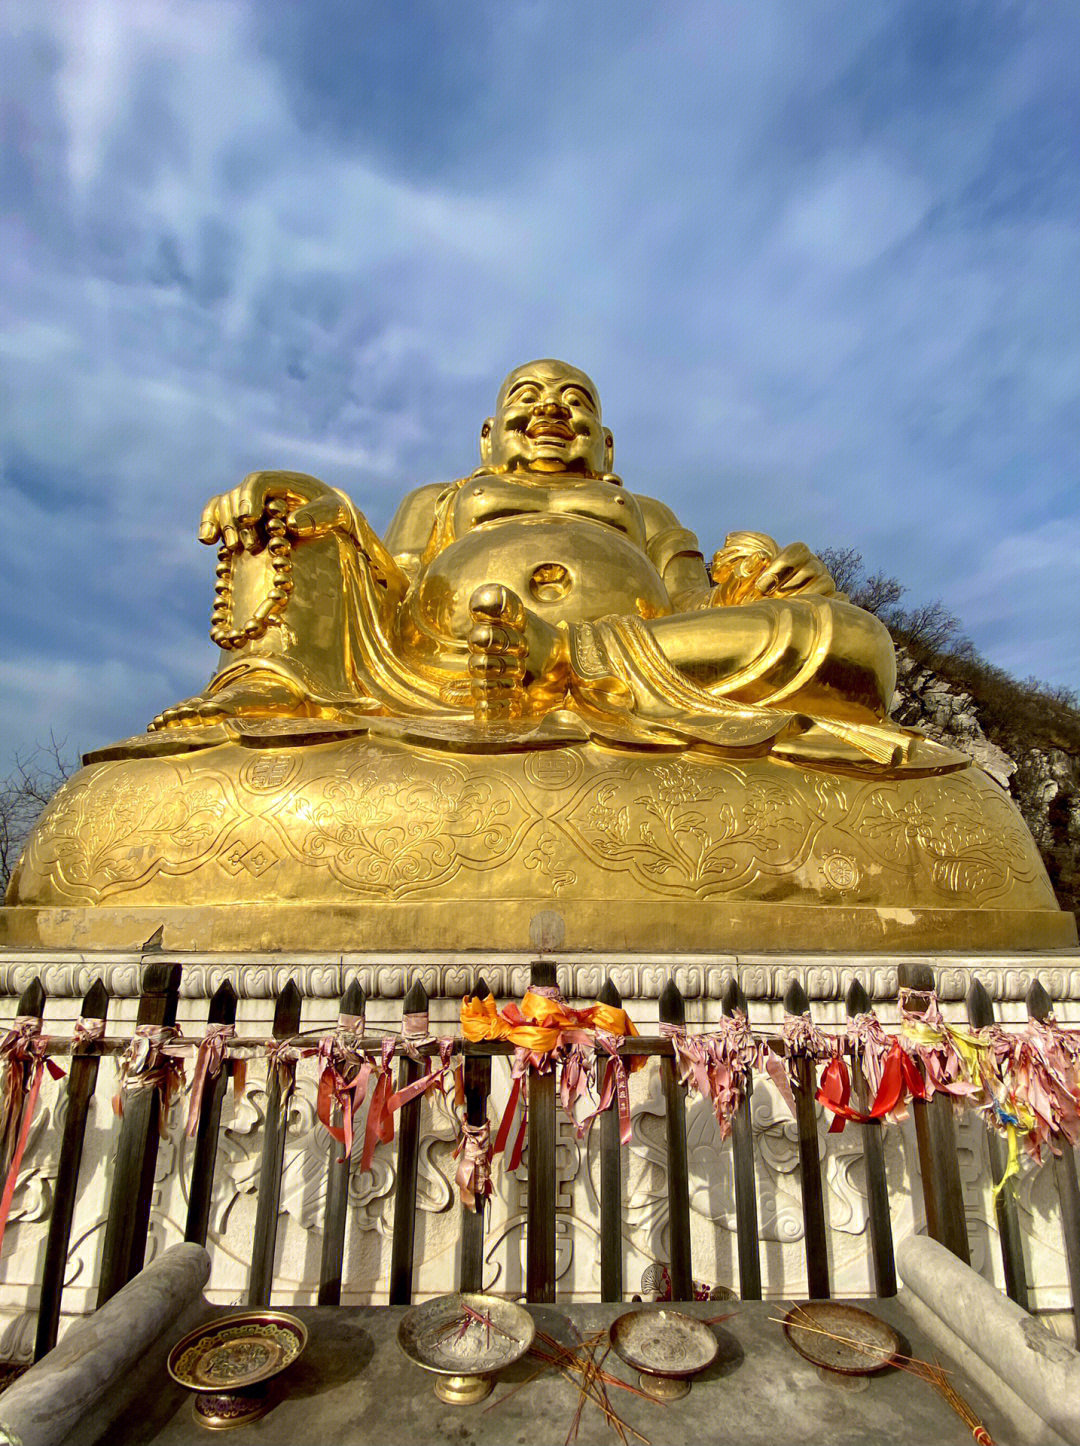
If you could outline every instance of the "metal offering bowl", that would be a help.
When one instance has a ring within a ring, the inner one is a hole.
[[[306,1345],[309,1331],[299,1319],[279,1311],[260,1310],[216,1318],[192,1330],[172,1348],[166,1365],[170,1375],[181,1385],[195,1393],[193,1408],[197,1422],[210,1429],[224,1429],[258,1419],[270,1409],[271,1402],[265,1393],[265,1383],[296,1361]]]
[[[438,1297],[410,1309],[399,1324],[398,1343],[406,1357],[436,1376],[434,1390],[438,1398],[449,1405],[469,1405],[485,1398],[494,1387],[494,1373],[523,1357],[534,1339],[535,1325],[527,1310],[515,1303],[494,1296],[477,1293],[458,1293]],[[491,1320],[491,1329],[481,1322],[467,1319],[465,1307]]]
[[[638,1370],[641,1389],[657,1400],[672,1401],[685,1396],[690,1390],[689,1378],[711,1364],[719,1351],[719,1342],[710,1327],[697,1318],[669,1309],[646,1308],[621,1315],[612,1324],[609,1335],[612,1347],[623,1361]]]
[[[793,1307],[785,1317],[783,1329],[792,1347],[822,1372],[851,1377],[870,1375],[887,1367],[900,1349],[900,1339],[891,1326],[869,1312],[853,1305],[827,1301],[813,1301]]]

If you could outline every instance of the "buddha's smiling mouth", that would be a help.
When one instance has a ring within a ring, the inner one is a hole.
[[[555,421],[547,420],[533,421],[526,430],[526,435],[535,440],[540,438],[572,441],[574,436],[573,430],[565,424]]]

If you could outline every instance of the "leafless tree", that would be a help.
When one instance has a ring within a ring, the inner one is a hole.
[[[66,751],[66,744],[51,734],[48,744],[40,745],[28,756],[16,755],[8,775],[0,780],[0,891],[6,888],[26,838],[37,819],[59,787],[77,768],[79,762]]]

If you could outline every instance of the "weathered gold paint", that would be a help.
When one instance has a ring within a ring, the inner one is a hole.
[[[1059,912],[1033,842],[1008,798],[964,758],[893,724],[887,714],[896,672],[890,637],[877,620],[836,596],[832,578],[802,543],[782,548],[762,532],[732,532],[707,569],[695,538],[662,503],[623,488],[593,382],[567,364],[543,360],[511,372],[481,433],[481,467],[464,479],[411,492],[382,540],[344,494],[303,473],[259,472],[206,506],[199,536],[220,546],[212,630],[223,654],[207,692],[163,712],[146,735],[98,752],[58,796],[30,839],[0,915],[0,941],[100,948],[135,946],[163,922],[166,948],[528,948],[538,914],[557,916],[568,949],[950,949],[1058,947],[1076,940],[1072,917]]]

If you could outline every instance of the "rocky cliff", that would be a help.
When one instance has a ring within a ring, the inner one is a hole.
[[[898,681],[893,713],[897,721],[920,730],[936,740],[967,752],[1015,800],[1037,843],[1062,906],[1080,914],[1080,715],[1067,701],[1032,684],[1022,685],[988,669],[979,659],[933,655],[921,657],[906,645],[898,628]]]

